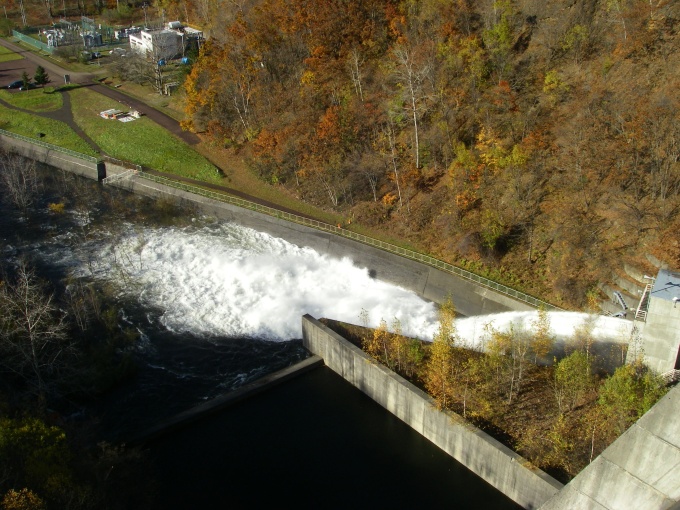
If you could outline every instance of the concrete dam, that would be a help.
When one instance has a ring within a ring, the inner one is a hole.
[[[495,452],[483,457],[501,455],[500,463],[487,464],[485,459],[476,469],[486,474],[485,479],[497,479],[498,487],[526,508],[632,508],[670,508],[680,499],[680,481],[677,468],[680,463],[680,429],[670,417],[680,398],[679,388],[674,388],[668,395],[565,488],[540,472],[534,474],[535,483],[526,480],[524,471],[516,471],[512,464],[523,464],[521,460],[485,439],[484,444]],[[469,317],[507,312],[526,312],[534,309],[531,305],[441,270],[349,239],[198,195],[191,192],[141,178],[134,178],[117,184],[135,192],[152,197],[170,197],[180,203],[191,203],[207,214],[277,236],[299,246],[307,246],[330,256],[351,258],[357,266],[364,267],[376,278],[410,289],[425,299],[440,302],[450,296],[461,314]],[[386,381],[362,386],[376,387],[386,400],[385,407],[401,417],[400,411],[392,409],[414,406],[399,392],[392,394]],[[79,161],[75,172],[96,179],[108,174],[123,173],[124,169],[95,162],[89,166]],[[463,448],[460,458],[479,459],[472,453],[483,447],[464,439],[458,426],[451,437],[447,431],[445,441]],[[73,163],[59,153],[54,161],[47,150],[38,160],[72,171]],[[314,350],[327,350],[323,356],[329,366],[333,365],[338,351],[318,346]],[[341,365],[354,371],[365,362],[356,360],[353,352],[351,362],[343,361]],[[429,421],[422,421],[415,428],[428,437],[430,429]],[[419,404],[421,410],[414,415],[429,414],[430,406]],[[355,375],[342,368],[345,378],[351,381]],[[313,327],[303,326],[306,336],[311,338]],[[33,158],[41,147],[28,147]],[[315,342],[328,342],[321,337],[317,335]],[[427,418],[439,422],[442,418]]]

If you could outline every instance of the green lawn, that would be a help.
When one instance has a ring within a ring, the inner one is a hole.
[[[41,88],[31,90],[23,91],[16,90],[12,91],[8,90],[0,90],[0,98],[10,104],[16,107],[37,112],[50,111],[54,111],[60,109],[63,105],[62,95],[58,92],[54,92],[54,87],[49,87]]]
[[[99,155],[73,131],[69,126],[62,122],[37,116],[27,113],[9,109],[4,107],[0,107],[0,128],[15,133],[44,142],[59,146],[65,148],[91,156],[97,157]],[[40,137],[40,133],[45,135]]]
[[[118,102],[84,88],[70,90],[74,119],[83,130],[89,136],[110,156],[142,165],[161,171],[209,182],[220,182],[220,177],[216,168],[203,157],[183,142],[149,119],[144,117],[134,121],[125,123],[114,120],[107,120],[100,117],[99,112],[109,109],[122,109]]]
[[[4,62],[22,59],[24,57],[4,47],[0,46],[0,62]]]

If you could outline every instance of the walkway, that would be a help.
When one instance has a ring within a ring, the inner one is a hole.
[[[104,154],[103,150],[82,130],[78,124],[74,121],[71,108],[70,95],[66,92],[61,92],[63,104],[58,110],[43,112],[38,112],[17,107],[1,99],[0,103],[6,108],[62,122],[66,124],[82,139],[94,150],[99,153]]]
[[[95,81],[95,75],[91,73],[81,73],[69,71],[59,66],[53,59],[45,58],[8,41],[0,38],[1,45],[23,56],[25,60],[18,60],[0,63],[0,85],[19,79],[25,70],[32,77],[37,65],[44,67],[51,76],[53,82],[60,81],[65,74],[69,74],[71,83],[79,84],[96,92],[119,102],[127,108],[138,110],[162,127],[176,136],[189,145],[196,145],[201,140],[196,134],[187,132],[182,130],[177,120],[157,110],[138,99],[129,96],[118,90],[113,89]],[[143,168],[146,172],[189,184],[219,191],[265,206],[312,219],[318,219],[295,210],[289,209],[268,201],[258,198],[228,187],[204,182],[156,171],[148,168]],[[17,108],[1,100],[0,103],[9,108],[62,121],[70,127],[94,149],[102,155],[106,155],[97,144],[86,135],[73,119],[69,94],[63,92],[64,104],[61,109],[51,112],[44,112],[40,113]]]
[[[137,99],[125,94],[120,91],[95,82],[95,75],[91,73],[73,72],[61,67],[54,60],[43,57],[31,51],[25,49],[4,39],[0,39],[1,45],[23,56],[26,61],[22,66],[20,59],[0,64],[0,76],[8,82],[20,79],[22,74],[25,70],[32,77],[35,69],[31,66],[26,66],[26,63],[31,62],[36,66],[40,65],[47,70],[54,82],[60,82],[64,75],[69,75],[71,83],[87,86],[99,93],[131,108],[142,112],[149,118],[190,145],[195,145],[201,141],[196,134],[187,132],[182,130],[177,120]]]

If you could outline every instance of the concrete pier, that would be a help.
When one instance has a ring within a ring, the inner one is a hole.
[[[398,375],[372,359],[360,349],[310,316],[306,314],[302,319],[304,346],[312,352],[322,357],[326,365],[389,411],[483,479],[524,508],[537,508],[557,493],[563,485],[487,434],[473,426],[455,413],[439,411],[431,397]]]

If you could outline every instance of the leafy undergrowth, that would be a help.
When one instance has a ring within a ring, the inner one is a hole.
[[[581,350],[575,349],[552,367],[526,363],[518,380],[517,361],[509,354],[497,356],[451,346],[447,382],[449,389],[444,397],[430,393],[438,406],[457,413],[561,482],[567,483],[606,448],[660,398],[667,391],[662,382],[640,366],[625,365],[612,374],[592,375],[592,362]],[[394,355],[379,355],[377,359],[426,392],[432,387],[432,358],[438,355],[434,350],[442,344],[416,341],[380,329],[375,330],[323,318],[322,323],[370,354],[371,339],[380,338],[386,352],[395,349],[395,338],[412,348],[415,341],[422,350],[415,368],[396,363]]]

